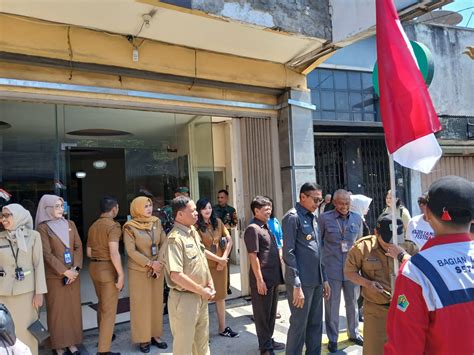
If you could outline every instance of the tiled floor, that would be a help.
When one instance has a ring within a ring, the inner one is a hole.
[[[83,329],[86,330],[97,328],[96,311],[88,305],[90,305],[98,302],[97,297],[88,270],[89,263],[85,261],[84,267],[81,273],[81,297],[82,307]],[[228,296],[228,299],[232,299],[241,297],[241,284],[240,269],[239,265],[231,265],[230,278],[232,294]],[[128,322],[130,319],[130,312],[117,314],[116,323]],[[128,288],[128,284],[127,282],[128,278],[126,275],[126,282],[124,288],[121,292],[121,297],[129,297]],[[45,309],[41,313],[41,319],[44,325],[47,325]],[[122,260],[124,266],[126,265],[126,261],[124,257]],[[124,270],[127,275],[127,269],[125,266]]]

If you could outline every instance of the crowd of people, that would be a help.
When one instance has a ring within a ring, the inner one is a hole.
[[[469,231],[474,215],[474,188],[473,183],[458,177],[446,177],[435,182],[427,193],[417,200],[422,214],[412,218],[399,200],[395,200],[396,226],[392,226],[392,195],[389,190],[386,199],[387,207],[379,217],[373,232],[364,219],[371,202],[370,198],[341,189],[323,198],[323,187],[309,181],[301,186],[298,202],[279,221],[275,218],[273,202],[269,197],[255,195],[250,206],[253,216],[243,234],[249,261],[249,280],[253,313],[260,354],[270,355],[283,348],[289,354],[318,354],[322,352],[323,306],[329,353],[338,351],[340,299],[344,296],[349,341],[364,347],[363,354],[472,354],[474,350],[474,324],[468,320],[474,316],[474,243]],[[194,203],[187,188],[180,187],[165,212],[155,209],[151,196],[137,196],[130,204],[130,219],[122,226],[114,220],[120,211],[116,197],[104,196],[100,202],[101,215],[88,229],[86,254],[90,261],[89,272],[98,298],[97,321],[99,329],[98,354],[120,354],[111,350],[119,294],[125,284],[125,275],[118,244],[123,239],[127,256],[131,339],[142,353],[150,353],[152,345],[165,350],[169,345],[162,339],[164,303],[168,308],[174,354],[210,355],[208,302],[215,301],[219,336],[236,339],[240,334],[226,325],[225,299],[230,292],[228,259],[233,246],[230,230],[238,225],[237,212],[228,203],[228,191],[219,191],[217,205],[213,207],[209,199],[203,198]],[[50,346],[56,354],[79,354],[83,336],[80,288],[80,277],[83,266],[83,246],[75,224],[64,217],[64,199],[55,195],[43,195],[39,202],[34,225],[31,213],[19,204],[8,204],[2,208],[1,221],[4,231],[0,232],[0,301],[11,313],[18,337],[34,354],[38,354],[38,341],[28,329],[36,321],[45,295]],[[273,340],[279,295],[284,283],[291,315],[286,344]],[[363,308],[364,338],[358,329]],[[399,262],[401,266],[394,288],[394,276]],[[397,244],[392,238],[395,229]]]

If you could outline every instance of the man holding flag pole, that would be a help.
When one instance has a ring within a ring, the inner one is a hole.
[[[435,232],[435,237],[424,245],[419,254],[403,263],[394,290],[387,323],[387,341],[384,354],[474,354],[474,348],[474,276],[474,243],[468,235],[470,222],[474,215],[474,184],[462,178],[452,176],[440,179],[431,185],[428,196],[427,218]],[[376,0],[376,33],[381,114],[390,160],[390,174],[392,198],[395,202],[394,160],[406,167],[428,174],[442,154],[434,133],[442,129],[415,58],[411,46],[401,25],[393,0]],[[392,225],[396,225],[395,204],[392,204]],[[396,228],[392,228],[393,243],[397,245]],[[395,260],[395,273],[399,265]]]

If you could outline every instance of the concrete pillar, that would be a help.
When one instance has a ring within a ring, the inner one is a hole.
[[[316,182],[313,125],[310,91],[289,90],[279,98],[281,107],[278,124],[278,129],[280,153],[281,180],[283,203],[283,211],[287,211],[298,201],[299,189],[304,182]]]

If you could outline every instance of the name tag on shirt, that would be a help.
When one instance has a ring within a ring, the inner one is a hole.
[[[64,263],[67,264],[71,264],[72,262],[72,256],[69,248],[66,248],[65,252],[64,253]]]
[[[156,256],[157,254],[157,249],[156,244],[153,244],[151,248],[151,252],[152,256]]]
[[[347,241],[341,241],[341,249],[342,253],[347,253],[349,251],[349,247]]]

